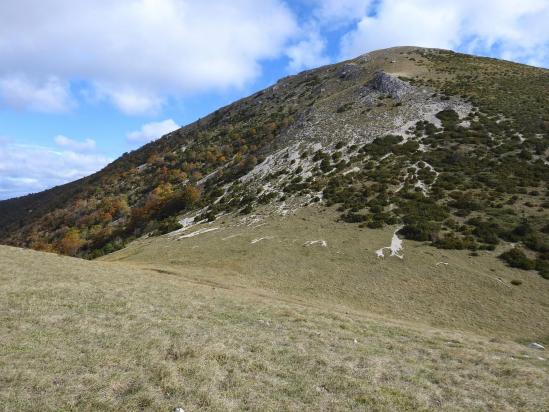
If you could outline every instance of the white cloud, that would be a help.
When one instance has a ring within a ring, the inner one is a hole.
[[[96,146],[95,140],[87,138],[82,142],[69,138],[63,135],[57,135],[54,139],[55,143],[60,146],[70,150],[78,152],[94,150]]]
[[[330,63],[332,59],[328,55],[327,47],[328,41],[324,34],[328,32],[340,29],[341,26],[348,25],[365,15],[372,4],[373,0],[300,0],[311,9],[304,22],[302,22],[300,30],[295,42],[288,46],[285,53],[289,60],[288,66],[288,70],[294,73],[304,69],[309,69],[321,66]]]
[[[53,77],[62,84],[76,78],[87,81],[115,105],[127,113],[140,113],[158,110],[165,97],[185,95],[192,92],[241,86],[255,79],[260,73],[260,60],[282,56],[288,41],[299,31],[294,16],[282,0],[236,0],[229,2],[218,0],[119,0],[115,2],[104,0],[90,0],[83,2],[60,0],[5,0],[0,3],[0,79],[7,81],[16,73],[21,73],[34,84],[41,79]],[[45,99],[32,99],[32,93],[25,93],[25,100],[8,88],[0,91],[6,103],[36,110],[49,107]]]
[[[32,80],[25,76],[21,75],[7,75],[0,78],[0,105],[7,106],[20,110],[28,108],[34,111],[53,113],[67,112],[73,104],[70,94],[68,84],[53,76],[43,81]],[[2,61],[0,55],[0,62]]]
[[[549,3],[545,0],[485,0],[481,2],[474,0],[382,0],[373,16],[363,16],[354,29],[342,38],[342,57],[348,58],[376,49],[395,46],[408,45],[457,49],[476,54],[494,54],[503,58],[548,65],[549,60]]]
[[[129,89],[120,90],[115,87],[103,87],[104,92],[112,101],[117,108],[123,112],[130,115],[145,114],[155,114],[159,112],[164,102],[162,98],[143,92],[128,90]]]
[[[313,0],[312,2],[316,6],[312,14],[323,24],[327,25],[340,24],[359,19],[367,14],[368,11],[374,1],[372,0]]]
[[[50,148],[40,146],[17,144],[4,140],[0,140],[0,198],[4,199],[42,190],[86,176],[99,170],[113,160],[104,156],[95,154],[82,154],[67,150],[58,151]]]
[[[303,69],[307,69],[317,67],[329,63],[329,59],[325,54],[326,42],[317,31],[311,31],[307,37],[296,44],[289,47],[286,53],[290,61],[289,62],[288,67],[290,71],[295,72]]]
[[[167,119],[159,122],[154,122],[148,123],[144,125],[138,130],[130,132],[127,136],[128,140],[132,142],[145,143],[159,138],[166,134],[171,132],[180,128],[181,127],[171,119]]]

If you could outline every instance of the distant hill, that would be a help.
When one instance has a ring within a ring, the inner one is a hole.
[[[107,254],[142,236],[168,233],[193,221],[214,221],[223,215],[248,215],[264,209],[275,215],[290,213],[315,203],[338,209],[341,224],[355,224],[370,230],[399,224],[401,237],[429,243],[440,249],[491,250],[504,245],[503,259],[513,267],[537,271],[549,278],[549,160],[549,70],[442,50],[402,47],[372,52],[352,60],[286,77],[267,89],[222,108],[207,117],[125,155],[92,176],[36,194],[0,202],[0,239],[2,243],[90,258]]]

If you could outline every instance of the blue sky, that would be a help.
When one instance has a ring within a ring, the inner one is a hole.
[[[352,57],[380,48],[402,45],[437,47],[501,58],[544,67],[549,67],[549,0],[357,0],[183,0],[89,0],[82,2],[67,0],[3,0],[0,4],[0,199],[36,192],[83,176],[98,170],[118,156],[237,99],[267,86],[281,77],[314,67]]]

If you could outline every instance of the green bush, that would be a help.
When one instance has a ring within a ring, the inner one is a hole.
[[[467,223],[475,226],[473,233],[481,242],[489,244],[495,245],[499,243],[498,235],[501,231],[497,224],[493,223],[486,222],[477,218],[475,219],[470,219]]]
[[[348,223],[358,223],[363,222],[367,220],[367,216],[350,212],[341,216],[342,220]]]
[[[438,233],[440,229],[440,225],[438,223],[427,221],[420,221],[422,220],[411,223],[405,224],[403,228],[398,233],[407,239],[419,241],[435,241],[438,237]]]
[[[478,247],[475,241],[471,237],[461,238],[457,237],[454,235],[448,235],[443,238],[435,240],[433,243],[434,246],[440,249],[445,249],[462,250],[467,249],[472,250],[476,250]]]
[[[404,139],[400,136],[394,135],[389,135],[377,138],[371,143],[363,146],[362,151],[374,157],[380,157],[389,153],[393,150],[393,146],[401,142]]]
[[[253,210],[253,206],[250,204],[249,204],[244,207],[244,208],[240,210],[240,214],[245,215],[250,214]]]
[[[438,204],[431,198],[427,198],[420,192],[417,193],[409,192],[404,194],[407,200],[401,202],[398,212],[410,221],[418,221],[420,220],[441,222],[450,216],[445,207]]]
[[[157,228],[155,232],[155,235],[159,235],[169,233],[176,230],[180,229],[183,227],[175,216],[174,216],[167,218],[160,221]]]
[[[436,114],[436,117],[441,121],[445,129],[453,129],[459,120],[459,115],[454,110],[450,109],[446,109]]]
[[[505,261],[510,267],[517,268],[525,270],[532,270],[536,268],[536,262],[526,256],[524,252],[517,248],[513,248],[505,252],[500,255],[499,258]]]
[[[535,263],[535,267],[538,272],[543,278],[548,279],[549,279],[549,261],[541,258],[538,258]]]

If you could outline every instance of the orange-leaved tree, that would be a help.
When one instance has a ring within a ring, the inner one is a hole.
[[[65,234],[62,239],[58,241],[57,249],[62,253],[68,255],[75,256],[78,251],[86,242],[81,236],[80,231],[76,228],[70,228]]]

